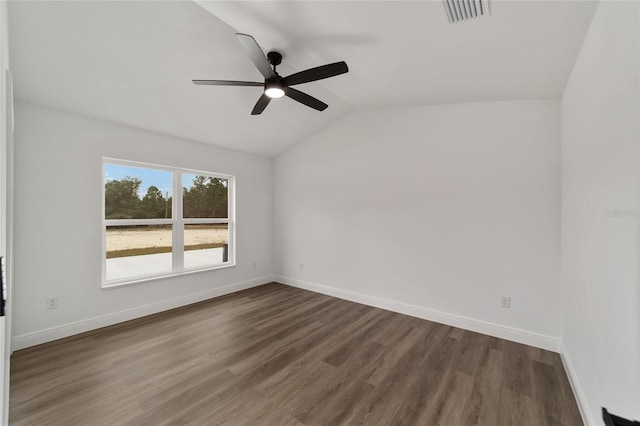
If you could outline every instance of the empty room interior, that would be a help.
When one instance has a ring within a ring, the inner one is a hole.
[[[445,0],[427,1],[0,1],[1,82],[0,141],[0,247],[3,303],[0,307],[0,385],[3,425],[589,425],[633,425],[640,420],[640,313],[638,201],[640,190],[640,1]]]

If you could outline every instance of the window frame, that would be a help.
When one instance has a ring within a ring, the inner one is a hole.
[[[102,240],[101,285],[103,289],[177,276],[232,267],[236,267],[236,260],[235,237],[236,233],[235,206],[235,193],[236,187],[235,176],[226,174],[155,164],[151,163],[103,157],[101,167],[102,173],[101,206],[101,236]],[[164,219],[105,219],[105,186],[107,182],[105,178],[107,164],[130,167],[150,169],[171,172],[173,181],[172,190],[172,217]],[[133,226],[136,225],[172,225],[172,270],[168,272],[162,272],[138,275],[119,279],[107,280],[106,273],[106,230],[108,226]],[[183,218],[183,207],[182,180],[184,174],[192,174],[223,179],[227,179],[227,218]],[[218,224],[220,223],[228,224],[228,259],[225,263],[198,266],[189,268],[184,268],[184,226],[191,224]]]

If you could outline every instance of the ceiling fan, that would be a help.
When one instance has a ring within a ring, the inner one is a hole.
[[[247,52],[250,58],[265,79],[263,83],[257,82],[218,80],[192,80],[194,84],[199,85],[246,86],[264,86],[264,91],[252,110],[251,115],[257,115],[262,113],[272,99],[287,96],[305,105],[320,111],[325,110],[329,105],[305,93],[290,87],[291,86],[319,80],[339,75],[348,72],[348,65],[343,61],[316,67],[295,73],[286,77],[282,77],[276,71],[276,67],[282,62],[282,55],[275,51],[269,52],[266,57],[254,38],[248,34],[237,33],[236,35],[240,43]]]

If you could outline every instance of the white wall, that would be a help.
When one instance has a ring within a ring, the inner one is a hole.
[[[576,62],[561,102],[562,156],[562,333],[564,358],[588,424],[602,424],[600,410],[603,405],[613,413],[640,420],[640,363],[639,338],[640,330],[638,278],[638,216],[640,117],[640,53],[639,8],[637,2],[603,2],[599,6]]]
[[[15,228],[14,349],[116,322],[249,286],[268,282],[272,271],[272,213],[272,160],[112,124],[27,104],[18,103],[16,108],[15,171]],[[101,160],[102,156],[231,174],[236,176],[237,220],[237,266],[233,267],[104,290],[100,286],[101,256],[101,195],[102,175]],[[45,297],[59,296],[59,309],[50,310],[45,309]]]
[[[12,94],[7,81],[7,72],[10,68],[9,61],[7,2],[0,2],[0,256],[5,257],[4,266],[4,271],[6,294],[8,299],[5,308],[5,317],[0,318],[0,423],[4,425],[8,424],[9,382],[10,360],[11,324],[10,284],[12,272],[11,268],[12,262],[11,239],[12,229],[11,214],[13,206],[11,199],[12,151],[13,147],[11,134],[12,128],[11,118],[12,114]]]
[[[513,101],[396,108],[359,112],[337,123],[277,158],[274,165],[276,244],[276,271],[284,282],[557,350],[560,332],[559,207],[559,105],[557,101]],[[511,295],[511,310],[499,307],[500,295]]]

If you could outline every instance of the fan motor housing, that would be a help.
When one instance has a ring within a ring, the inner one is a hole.
[[[269,52],[268,51],[267,58],[268,60],[271,65],[276,66],[281,64],[282,60],[282,56],[279,52],[273,51]]]

